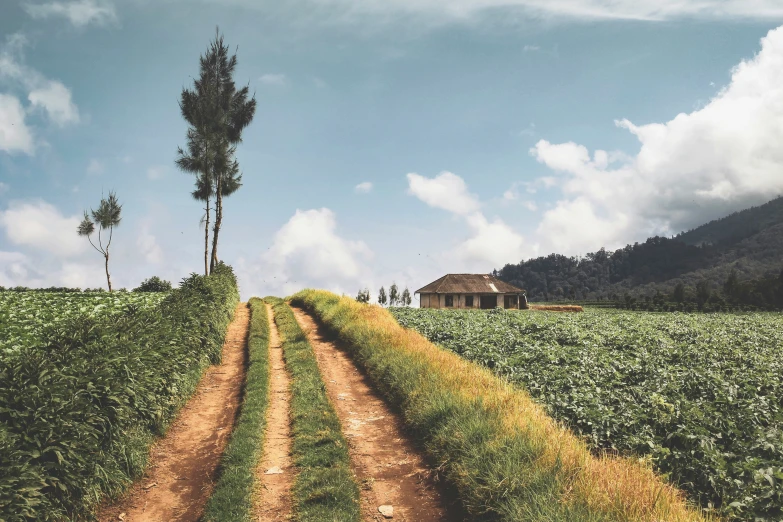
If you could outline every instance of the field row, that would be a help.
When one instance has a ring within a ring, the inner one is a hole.
[[[691,498],[719,514],[740,520],[773,521],[783,518],[783,331],[779,314],[664,315],[601,310],[575,314],[440,311],[396,309],[391,311],[402,325],[417,330],[430,340],[485,367],[528,391],[553,416],[585,439],[593,449],[645,456],[659,472],[688,492]]]

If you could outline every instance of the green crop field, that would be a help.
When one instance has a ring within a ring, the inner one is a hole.
[[[496,311],[453,311],[398,308],[391,311],[403,326],[413,328],[435,343],[486,366],[525,389],[557,419],[585,438],[593,448],[643,456],[702,506],[735,520],[774,521],[783,516],[783,315],[771,313],[743,314],[663,314],[594,310],[578,314]]]
[[[157,306],[168,294],[161,292],[84,292],[0,291],[0,355],[6,355],[17,352],[26,346],[38,343],[43,340],[46,330],[79,317],[101,318],[119,314],[130,307],[139,310]]]

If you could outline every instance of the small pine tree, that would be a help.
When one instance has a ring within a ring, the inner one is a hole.
[[[403,305],[407,307],[411,305],[412,299],[409,291],[407,287],[403,290],[403,291],[401,299]]]
[[[356,298],[356,301],[362,303],[368,303],[370,299],[370,295],[369,291],[366,287],[365,289],[359,291]]]
[[[397,285],[394,282],[389,289],[389,302],[390,306],[396,306],[399,302],[400,297]]]
[[[387,297],[386,292],[384,287],[381,287],[379,291],[378,300],[378,304],[382,305],[380,306],[385,306],[387,303]]]

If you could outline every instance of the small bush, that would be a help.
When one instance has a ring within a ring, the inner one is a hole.
[[[135,292],[167,292],[172,290],[172,286],[170,282],[162,279],[156,276],[153,276],[143,281],[138,287],[133,290]]]

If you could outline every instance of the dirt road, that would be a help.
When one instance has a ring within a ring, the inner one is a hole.
[[[240,402],[244,378],[249,322],[249,310],[246,302],[237,306],[233,321],[229,326],[222,353],[222,363],[207,370],[194,395],[177,416],[165,437],[156,443],[151,450],[149,470],[117,503],[99,510],[98,520],[105,522],[122,520],[126,522],[194,522],[200,517],[212,490],[219,461],[230,436]]]
[[[440,487],[435,482],[423,458],[405,434],[401,420],[385,404],[347,354],[335,343],[325,338],[324,331],[309,314],[300,309],[294,308],[295,317],[306,334],[314,350],[330,399],[333,403],[343,426],[343,431],[349,441],[352,466],[362,486],[362,514],[365,521],[387,520],[378,509],[382,506],[392,506],[392,520],[414,522],[455,521],[464,519],[458,508],[447,505]]]

